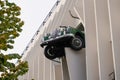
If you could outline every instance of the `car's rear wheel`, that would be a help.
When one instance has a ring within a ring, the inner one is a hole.
[[[82,48],[84,44],[83,39],[79,36],[74,36],[76,37],[72,38],[71,43],[70,41],[71,47],[72,49],[77,50],[83,49]]]

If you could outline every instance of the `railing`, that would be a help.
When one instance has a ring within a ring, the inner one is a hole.
[[[43,27],[44,27],[45,24],[52,14],[58,5],[60,1],[61,0],[57,0],[56,2],[46,17],[43,21],[42,23],[32,38],[25,49],[24,49],[22,54],[20,55],[23,56],[24,54],[28,49],[30,45],[34,40],[34,39],[38,34],[40,32],[40,28]]]

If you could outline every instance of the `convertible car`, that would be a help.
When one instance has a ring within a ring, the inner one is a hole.
[[[51,60],[57,58],[57,57],[61,57],[65,55],[64,52],[65,54],[64,49],[65,47],[69,47],[74,50],[79,50],[83,48],[85,48],[85,41],[84,32],[83,32],[80,30],[79,29],[68,26],[61,26],[59,27],[61,28],[57,29],[51,33],[47,33],[45,36],[44,35],[42,40],[40,46],[43,47],[45,46],[44,53],[45,57],[46,57]]]

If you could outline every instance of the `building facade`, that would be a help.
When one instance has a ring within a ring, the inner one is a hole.
[[[29,69],[28,73],[20,77],[19,76],[19,80],[32,80],[30,79],[39,80],[120,80],[120,48],[120,30],[120,15],[119,17],[120,11],[120,0],[61,0],[56,2],[54,6],[41,25],[38,31],[37,31],[24,51],[22,55],[23,55],[22,59],[28,61],[29,65]],[[65,48],[65,54],[66,56],[61,58],[54,61],[47,59],[44,55],[44,48],[40,48],[40,44],[42,36],[46,33],[51,32],[56,28],[62,25],[67,26],[71,26],[76,28],[81,22],[84,26],[85,38],[86,47],[83,49],[79,51],[73,51],[73,50],[69,48]]]

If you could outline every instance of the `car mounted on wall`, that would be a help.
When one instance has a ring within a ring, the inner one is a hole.
[[[48,33],[44,36],[42,41],[40,45],[42,46],[40,47],[42,47],[46,46],[44,50],[44,53],[45,57],[46,57],[51,60],[57,58],[57,57],[61,57],[65,55],[64,49],[65,47],[69,47],[74,50],[79,50],[83,48],[85,48],[85,41],[84,32],[83,32],[80,30],[79,29],[68,26],[61,26],[59,27],[61,28],[57,29],[51,33]]]

